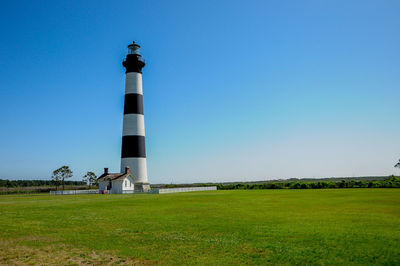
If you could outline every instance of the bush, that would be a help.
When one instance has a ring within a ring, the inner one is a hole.
[[[300,186],[301,189],[307,189],[308,187],[309,186],[305,183],[302,183]]]

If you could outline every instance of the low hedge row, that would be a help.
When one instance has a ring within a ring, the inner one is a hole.
[[[307,182],[291,181],[293,182],[273,182],[253,184],[240,183],[232,184],[218,184],[217,187],[220,190],[245,189],[316,189],[339,188],[400,188],[400,177],[392,176],[384,180],[374,181],[350,180],[344,180],[337,182],[329,181]]]

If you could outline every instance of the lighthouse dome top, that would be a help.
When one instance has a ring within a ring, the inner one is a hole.
[[[128,47],[128,54],[131,54],[140,55],[140,45],[136,44],[133,40],[132,44],[129,44]]]
[[[126,69],[126,73],[133,72],[142,73],[142,69],[145,65],[145,63],[140,53],[140,45],[134,42],[132,42],[132,43],[128,45],[128,53],[124,61],[123,60],[123,65]]]

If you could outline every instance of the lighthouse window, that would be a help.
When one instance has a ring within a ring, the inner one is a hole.
[[[130,46],[128,49],[128,54],[133,54],[140,55],[140,47],[136,46]]]

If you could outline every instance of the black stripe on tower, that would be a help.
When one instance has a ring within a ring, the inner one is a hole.
[[[123,65],[126,69],[126,73],[133,72],[142,73],[142,69],[145,65],[145,63],[141,57],[140,55],[134,54],[128,54],[126,58],[123,62]]]
[[[128,136],[123,136],[122,141],[122,148],[121,157],[124,158],[135,157],[139,157],[146,158],[145,145],[145,136],[130,135]]]
[[[129,93],[131,94],[125,94],[124,114],[144,114],[143,111],[143,95],[134,93]]]

